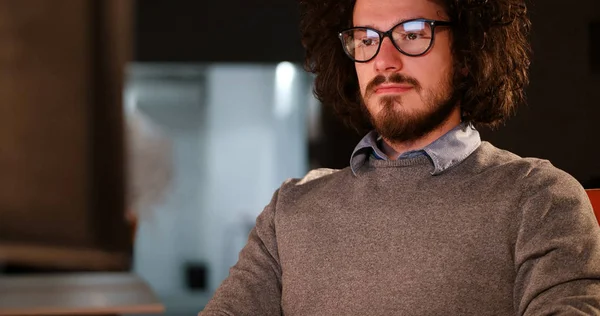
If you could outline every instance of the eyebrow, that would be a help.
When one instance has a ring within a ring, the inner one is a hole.
[[[412,16],[414,17],[402,18],[399,19],[392,25],[395,26],[410,20],[421,19],[426,19],[422,16]],[[356,27],[365,27],[375,29],[379,29],[372,24],[366,24],[368,25],[353,26]]]

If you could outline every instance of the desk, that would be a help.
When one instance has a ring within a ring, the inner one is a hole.
[[[129,273],[74,273],[68,274],[32,275],[24,276],[0,276],[0,316],[29,315],[109,315],[132,314],[155,314],[164,312],[164,307],[158,300],[147,284],[136,275]]]

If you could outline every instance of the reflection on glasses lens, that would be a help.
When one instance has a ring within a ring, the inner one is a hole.
[[[357,62],[363,62],[374,58],[379,51],[383,36],[388,35],[393,41],[395,47],[403,53],[410,56],[417,56],[425,53],[431,45],[432,39],[432,27],[430,22],[419,20],[405,22],[396,26],[391,31],[384,33],[370,28],[362,27],[353,28],[342,32],[340,35],[346,54]]]
[[[371,58],[376,54],[379,47],[380,37],[378,33],[372,30],[364,28],[364,29],[359,28],[345,32],[344,36],[345,48],[350,55],[355,59],[360,60],[367,60]]]

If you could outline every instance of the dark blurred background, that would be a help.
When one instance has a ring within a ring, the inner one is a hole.
[[[0,249],[0,273],[13,274],[65,271],[133,271],[148,281],[174,315],[199,311],[235,261],[254,219],[283,180],[300,176],[315,167],[344,168],[360,136],[339,122],[310,95],[312,76],[302,71],[303,52],[298,33],[298,9],[296,1],[266,0],[253,1],[113,0],[0,0]],[[522,156],[544,158],[573,175],[585,188],[600,187],[600,18],[600,2],[593,0],[558,1],[540,0],[529,3],[533,27],[532,40],[534,52],[527,106],[520,108],[516,116],[496,131],[482,130],[483,139]]]

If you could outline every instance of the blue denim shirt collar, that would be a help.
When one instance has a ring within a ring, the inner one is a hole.
[[[468,157],[471,153],[477,149],[481,143],[479,132],[471,124],[460,124],[433,142],[422,149],[409,151],[400,155],[399,159],[413,158],[422,155],[426,155],[432,163],[434,168],[431,175],[437,175],[458,164]],[[371,155],[376,159],[384,160],[388,159],[378,146],[378,142],[381,138],[376,131],[371,131],[364,137],[355,148],[350,159],[350,165],[353,173],[357,176],[357,172],[364,164]]]

